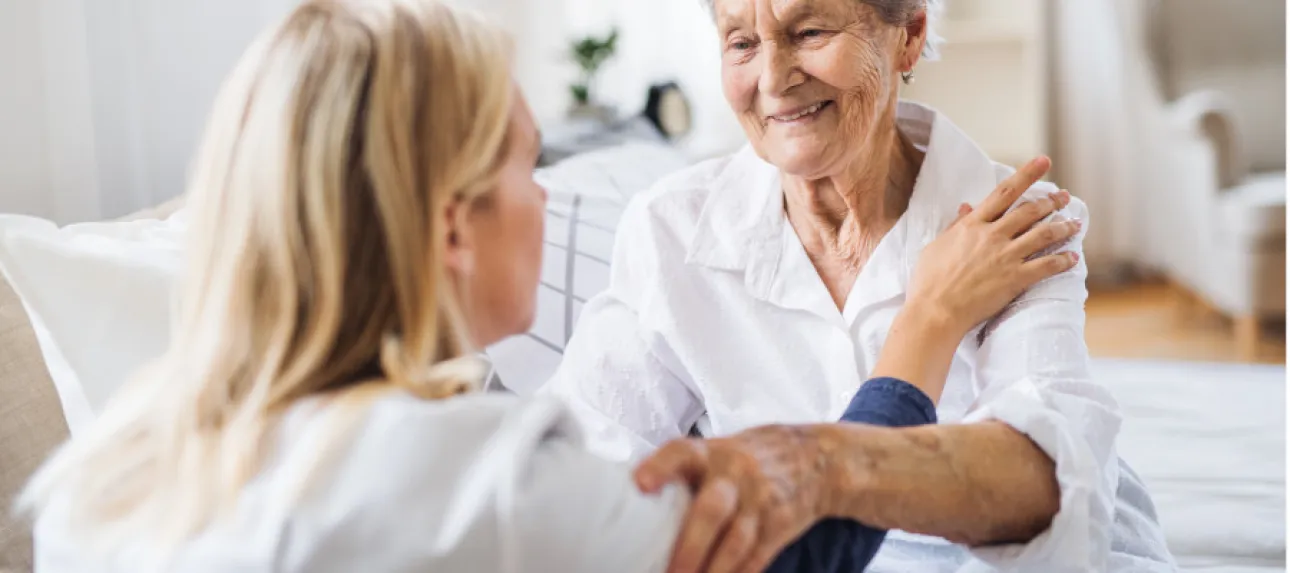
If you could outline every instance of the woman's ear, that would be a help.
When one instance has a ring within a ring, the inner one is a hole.
[[[900,66],[900,72],[905,73],[912,72],[917,65],[920,59],[927,41],[928,31],[926,10],[919,10],[904,28],[905,33],[904,37],[905,41],[902,47]]]
[[[444,219],[441,228],[446,231],[445,244],[445,264],[448,270],[459,277],[467,277],[472,275],[474,270],[475,254],[473,230],[468,219],[469,206],[460,201],[452,201],[444,212]]]

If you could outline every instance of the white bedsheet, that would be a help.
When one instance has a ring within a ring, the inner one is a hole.
[[[1262,573],[1286,570],[1285,471],[1286,378],[1285,367],[1172,362],[1097,360],[1094,367],[1097,378],[1104,381],[1121,402],[1125,420],[1120,443],[1120,454],[1143,478],[1155,499],[1170,547],[1184,570],[1211,573]]]

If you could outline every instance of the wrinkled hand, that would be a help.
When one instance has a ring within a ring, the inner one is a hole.
[[[1066,206],[1070,200],[1069,193],[1062,191],[1040,200],[1026,203],[1010,211],[1010,207],[1050,169],[1051,161],[1042,157],[1032,161],[1002,183],[975,209],[963,204],[955,222],[923,250],[912,277],[908,299],[912,303],[934,309],[964,333],[997,313],[1028,288],[1041,280],[1071,269],[1079,260],[1075,253],[1037,254],[1076,235],[1080,229],[1081,221],[1039,222],[1053,212]]]
[[[694,495],[672,553],[668,573],[727,572],[762,572],[777,555],[821,518],[819,497],[824,490],[825,457],[811,426],[764,426],[723,438],[707,440],[684,439],[667,443],[639,465],[634,475],[638,486],[646,493],[658,492],[665,484],[679,482],[687,485]]]

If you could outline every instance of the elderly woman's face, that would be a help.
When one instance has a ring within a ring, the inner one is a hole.
[[[865,152],[863,143],[895,105],[900,71],[911,68],[922,48],[921,22],[917,28],[896,26],[884,22],[872,7],[858,0],[716,0],[715,9],[723,53],[723,90],[758,154],[787,173],[804,177],[825,177],[845,169],[857,153]]]

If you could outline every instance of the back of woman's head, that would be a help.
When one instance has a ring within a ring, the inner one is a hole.
[[[189,267],[183,278],[171,349],[109,404],[89,433],[72,441],[33,479],[22,504],[37,512],[64,498],[73,523],[93,525],[98,534],[108,525],[122,535],[146,531],[188,534],[210,522],[257,470],[273,417],[300,398],[327,393],[335,404],[358,401],[363,389],[404,388],[427,399],[460,394],[474,382],[456,365],[470,350],[467,328],[443,258],[448,233],[443,222],[452,204],[480,200],[492,187],[505,147],[512,92],[507,41],[500,32],[475,17],[431,0],[314,0],[306,2],[246,53],[219,95],[194,167],[189,193]]]

